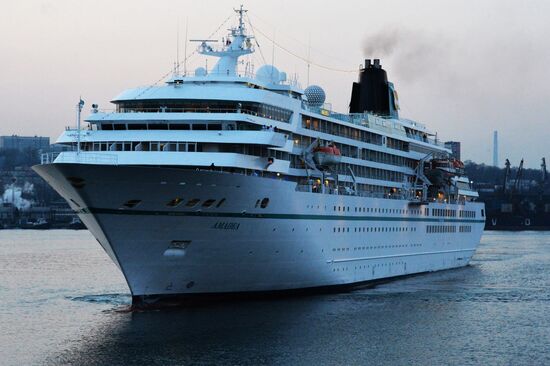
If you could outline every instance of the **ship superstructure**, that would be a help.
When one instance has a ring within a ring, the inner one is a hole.
[[[399,118],[397,93],[378,60],[366,60],[352,91],[350,113],[337,113],[326,107],[324,89],[313,85],[304,89],[272,65],[239,70],[239,57],[255,51],[253,37],[247,34],[242,6],[238,11],[238,24],[217,48],[208,40],[200,41],[199,53],[219,58],[213,69],[199,68],[192,73],[175,74],[162,86],[128,89],[113,100],[116,110],[104,113],[95,106],[87,119],[90,128],[64,131],[57,142],[75,147],[54,157],[46,156],[36,170],[66,199],[124,275],[137,303],[159,296],[184,296],[293,290],[332,286],[349,286],[378,279],[463,266],[469,262],[479,242],[485,220],[484,207],[462,173],[463,163],[450,159],[450,153],[423,124]]]

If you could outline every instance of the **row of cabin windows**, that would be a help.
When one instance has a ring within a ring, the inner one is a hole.
[[[471,218],[475,218],[476,216],[476,211],[468,210],[459,210],[459,211],[448,209],[441,209],[433,208],[432,211],[432,216],[441,217],[452,217]],[[482,217],[483,215],[483,209],[482,211]]]
[[[468,232],[472,232],[472,226],[466,225],[463,225],[459,226],[459,232],[465,233]]]
[[[381,180],[397,182],[403,182],[405,178],[405,174],[400,172],[352,164],[345,163],[341,163],[332,167],[332,171],[337,174],[348,175],[350,174],[348,167],[352,168],[354,174],[358,177]],[[305,169],[304,163],[301,157],[297,155],[290,155],[290,168],[299,169]]]
[[[232,144],[216,144],[189,142],[150,142],[107,142],[81,143],[81,147],[83,151],[138,151],[142,152],[147,151],[160,152],[158,151],[171,152],[210,152],[233,153],[263,157],[271,156],[266,148],[258,145]],[[289,160],[289,153],[276,151],[275,158],[282,160]]]
[[[457,227],[453,225],[452,226],[446,225],[427,225],[426,228],[426,232],[429,233],[456,233],[457,231]]]
[[[400,156],[367,149],[361,149],[361,154],[360,158],[364,160],[371,161],[393,165],[404,167],[408,167],[414,169],[417,164],[416,160]]]
[[[393,245],[363,246],[356,247],[352,247],[354,251],[368,250],[381,249],[404,248],[409,247],[414,247],[421,246],[421,244],[397,244]],[[337,248],[333,248],[332,251],[335,252],[346,251],[350,251],[350,247],[339,247]],[[392,264],[403,264],[403,262],[397,262],[393,263],[389,263]]]
[[[388,208],[354,207],[354,212],[375,213],[395,214],[420,215],[422,210],[416,209],[392,209]],[[333,211],[344,212],[350,212],[350,206],[333,206]]]
[[[462,210],[458,211],[449,209],[439,209],[433,208],[432,211],[432,216],[443,217],[452,217],[471,218],[475,218],[476,216],[476,211],[466,210]]]
[[[193,122],[172,122],[168,123],[164,122],[125,123],[121,122],[116,123],[104,122],[92,124],[92,129],[105,130],[172,130],[185,131],[189,130],[198,131],[215,131],[226,130],[230,131],[234,130],[245,131],[259,131],[268,127],[252,123],[239,121],[223,122],[211,122],[207,123],[202,121],[195,121]]]
[[[382,145],[382,135],[377,134],[352,127],[324,120],[322,120],[307,116],[302,116],[302,127],[308,129],[325,133],[335,135],[378,145]]]
[[[359,147],[341,143],[337,143],[337,144],[342,156],[387,164],[411,168],[414,169],[417,164],[416,160],[388,153],[368,149],[360,148]],[[315,141],[314,137],[295,134],[289,134],[290,137],[297,146],[304,148],[308,147]],[[320,144],[326,144],[328,141],[321,140]]]
[[[387,139],[386,146],[389,148],[407,152],[409,151],[409,143],[404,141],[388,137]]]
[[[354,232],[364,233],[365,232],[416,232],[417,228],[415,227],[355,227]],[[347,227],[334,227],[332,232],[339,233],[349,233],[351,228]]]
[[[401,192],[392,187],[368,184],[358,183],[357,186],[357,192],[359,196],[364,196],[384,198],[399,198]],[[338,190],[339,194],[346,192],[346,188],[353,189],[353,183],[349,182],[340,181]],[[315,184],[312,188],[312,192],[317,193],[321,193],[320,183],[317,187]],[[298,184],[309,184],[302,177],[298,177]],[[330,186],[328,192],[332,194],[337,190]]]
[[[269,119],[277,121],[289,123],[293,112],[290,110],[267,104],[254,102],[225,101],[209,100],[141,100],[139,101],[127,101],[117,103],[116,110],[119,113],[137,113],[141,112],[154,113],[242,113]]]
[[[460,211],[459,213],[459,217],[471,218],[475,218],[476,217],[476,213],[475,211],[471,211],[468,210],[464,211]],[[482,215],[483,217],[483,214]]]
[[[213,130],[218,131],[223,129],[232,130],[236,129],[235,123],[222,125],[221,123],[108,123],[104,122],[97,125],[99,130],[198,130],[202,131],[207,130]]]
[[[327,121],[307,116],[302,116],[302,127],[308,129],[339,136],[377,145],[385,145],[390,148],[405,151],[409,151],[409,146],[408,142],[386,137],[372,132],[366,131],[353,127]]]
[[[158,151],[181,152],[199,152],[203,150],[203,144],[194,142],[150,142],[107,142],[81,143],[82,150],[87,151]]]
[[[432,210],[432,214],[433,216],[444,217],[456,217],[457,215],[457,211],[448,209],[439,209],[433,208]]]
[[[366,178],[396,182],[403,182],[405,178],[405,174],[400,172],[393,171],[382,169],[368,167],[345,163],[340,163],[333,167],[333,172],[339,174],[346,175],[350,175],[348,167],[352,168],[353,171],[356,176]]]

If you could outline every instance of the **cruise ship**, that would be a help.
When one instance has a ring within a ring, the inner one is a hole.
[[[112,101],[116,109],[103,111],[93,104],[86,128],[66,129],[56,142],[73,148],[55,156],[45,155],[35,169],[70,205],[125,277],[135,305],[148,305],[165,298],[194,298],[348,288],[385,279],[466,266],[475,252],[483,230],[485,218],[484,207],[468,178],[463,175],[463,167],[423,124],[400,118],[398,96],[379,60],[367,60],[358,70],[359,78],[351,87],[349,113],[336,113],[325,101],[325,90],[313,84],[302,89],[297,81],[270,64],[257,68],[240,60],[258,47],[245,9],[236,9],[235,23],[221,43],[201,39],[197,52],[217,61],[211,69],[200,67],[192,72],[174,72],[162,86],[140,87],[124,91]]]

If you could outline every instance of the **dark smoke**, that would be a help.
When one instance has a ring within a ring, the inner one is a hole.
[[[452,47],[452,41],[448,39],[417,30],[410,30],[398,28],[386,29],[369,34],[365,37],[364,44],[364,54],[365,58],[381,58],[383,65],[388,64],[391,66],[391,74],[403,81],[414,82],[421,76],[425,77],[436,74],[441,70],[450,66]],[[430,73],[426,72],[429,68]]]

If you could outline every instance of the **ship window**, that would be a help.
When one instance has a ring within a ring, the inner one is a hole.
[[[193,124],[192,127],[193,130],[206,130],[206,124]]]
[[[218,203],[216,206],[216,208],[218,208],[227,200],[224,198],[222,198]]]
[[[481,217],[484,217],[485,216],[484,209],[482,209],[481,212]]]
[[[222,129],[222,125],[220,124],[209,124],[208,126],[208,130],[220,130]]]
[[[266,208],[268,206],[269,202],[269,198],[263,198],[260,204],[261,209],[262,208]]]
[[[170,129],[173,130],[189,130],[190,128],[189,124],[170,124]]]
[[[128,124],[128,130],[147,130],[147,125],[145,124]]]
[[[193,207],[198,204],[198,202],[201,200],[197,198],[195,198],[190,200],[186,203],[187,208],[188,207]]]
[[[213,205],[216,200],[214,199],[209,199],[205,201],[202,205],[204,207],[209,207]]]
[[[168,124],[164,123],[155,123],[151,124],[150,122],[149,126],[149,130],[167,130],[168,128]]]
[[[137,205],[141,203],[141,200],[137,200],[133,199],[135,200],[129,200],[124,203],[123,206],[130,208],[136,207]]]
[[[187,146],[187,151],[190,152],[195,152],[196,150],[196,144],[194,143],[189,143]]]
[[[178,197],[177,197],[167,203],[166,205],[170,207],[176,207],[181,203],[183,199]]]
[[[126,125],[124,124],[114,124],[114,130],[126,130]]]
[[[101,125],[101,129],[104,130],[113,130],[113,125],[111,124],[104,123],[102,124]]]

